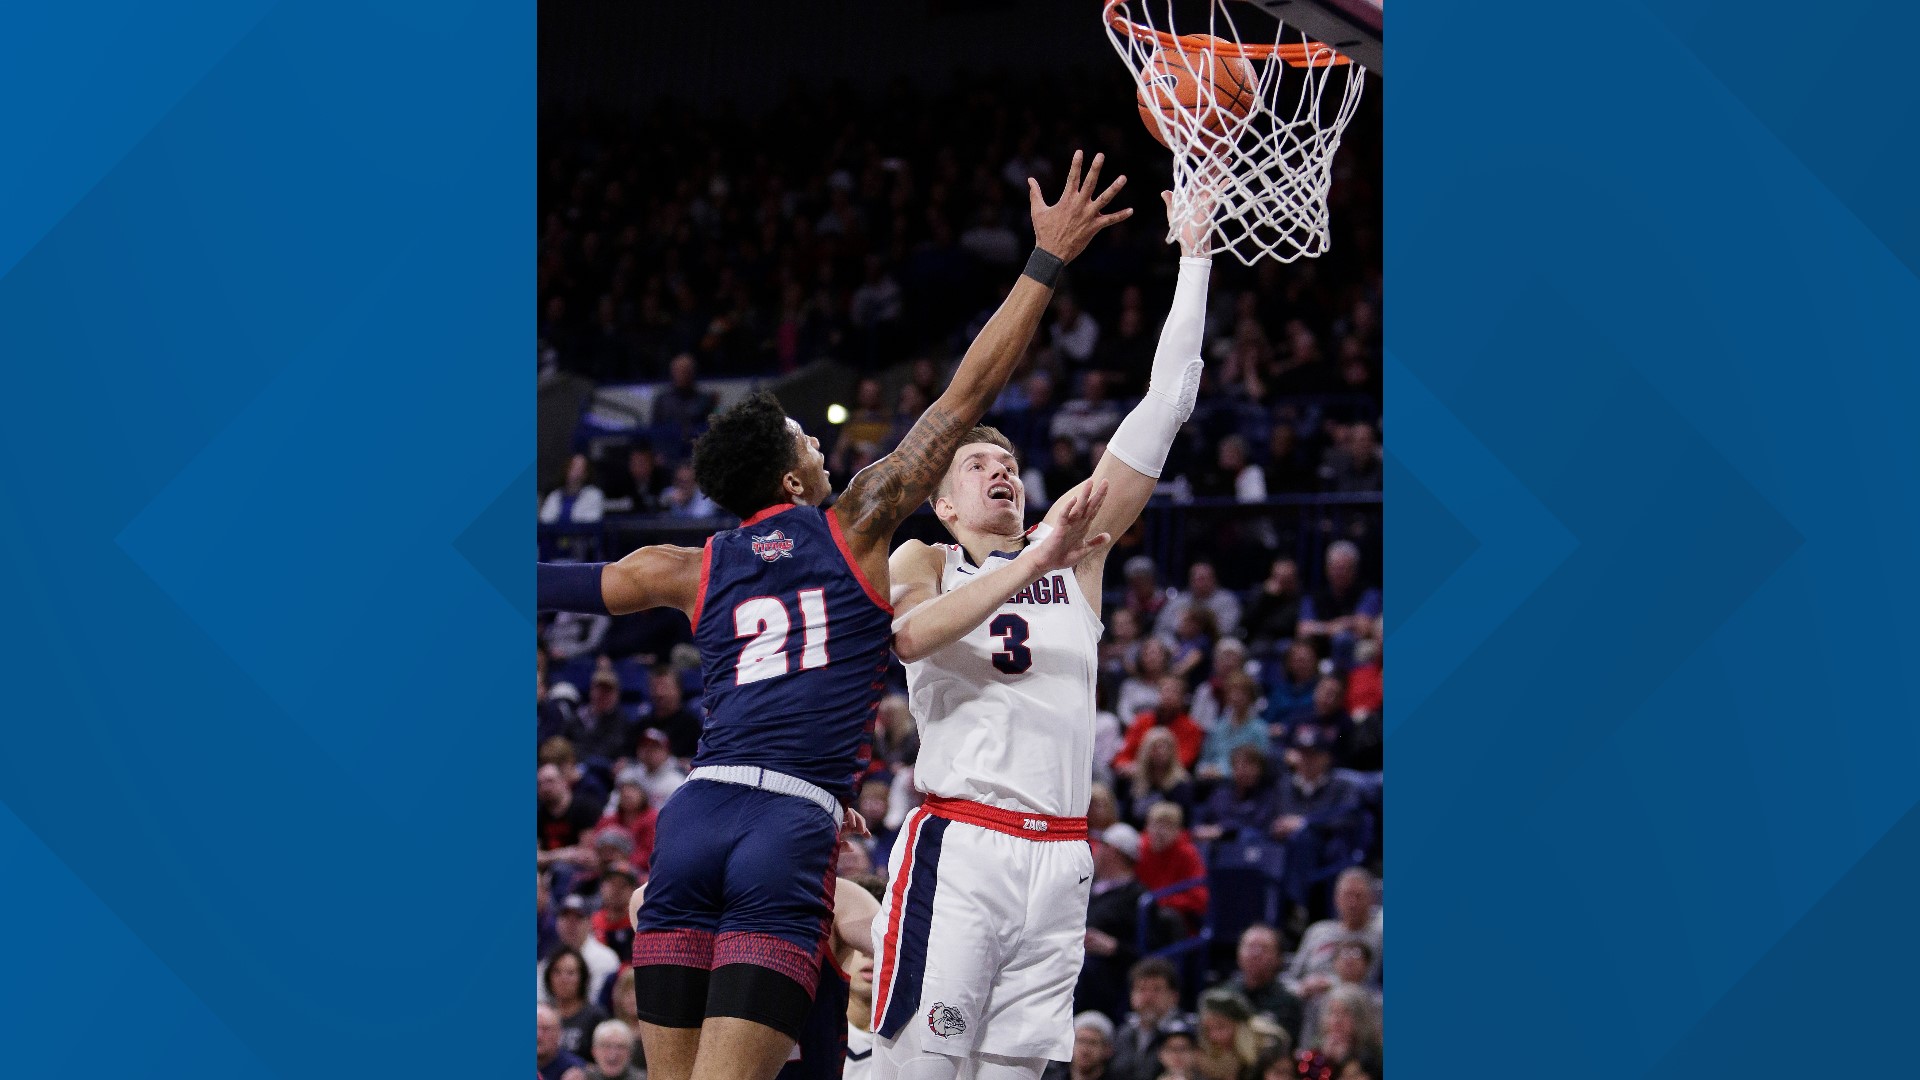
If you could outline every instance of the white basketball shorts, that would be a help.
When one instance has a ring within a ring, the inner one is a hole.
[[[930,796],[906,821],[891,854],[888,890],[874,924],[873,1031],[898,1047],[909,1041],[923,1051],[958,1057],[979,1053],[1066,1061],[1072,1057],[1072,995],[1083,962],[1086,918],[1093,869],[1085,818],[1057,818]]]

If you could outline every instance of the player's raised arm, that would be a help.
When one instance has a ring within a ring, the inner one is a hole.
[[[1082,180],[1082,154],[1076,150],[1060,200],[1049,207],[1035,181],[1029,179],[1030,205],[1037,246],[1015,287],[970,346],[949,385],[892,452],[857,475],[832,509],[858,558],[885,551],[897,526],[934,490],[966,432],[977,423],[1000,392],[1026,350],[1051,297],[1053,286],[1062,267],[1080,254],[1098,231],[1131,215],[1131,209],[1102,213],[1125,183],[1124,175],[1095,195],[1104,155],[1096,155]]]
[[[660,545],[640,548],[615,563],[539,563],[537,575],[537,608],[542,611],[554,610],[603,615],[621,615],[655,607],[673,607],[691,615],[698,598],[702,549]]]
[[[1083,485],[1061,503],[1063,508],[1054,529],[1015,558],[951,591],[939,593],[939,583],[944,561],[939,549],[911,540],[895,551],[889,566],[893,577],[894,652],[903,663],[912,663],[964,637],[1016,593],[1050,572],[1072,568],[1111,540],[1109,533],[1088,534],[1108,491],[1103,481],[1088,489]]]
[[[1174,439],[1193,411],[1203,368],[1201,352],[1210,261],[1210,208],[1199,208],[1180,230],[1181,258],[1173,302],[1157,346],[1147,392],[1116,430],[1091,479],[1071,490],[1077,494],[1104,482],[1110,493],[1090,527],[1117,535],[1131,526],[1151,498]],[[1106,549],[1101,548],[1083,571],[1099,579]],[[1064,500],[1050,511],[1046,520],[1057,525],[1056,516],[1063,514]],[[1163,192],[1163,198],[1172,214],[1171,192]]]

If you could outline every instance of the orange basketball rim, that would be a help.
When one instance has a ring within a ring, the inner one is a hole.
[[[1244,58],[1250,60],[1278,59],[1292,67],[1301,68],[1351,64],[1352,60],[1323,43],[1310,41],[1247,45],[1206,34],[1173,35],[1132,21],[1122,13],[1128,0],[1106,0],[1103,12],[1104,20],[1118,32],[1132,39],[1182,53],[1213,52],[1216,56]]]

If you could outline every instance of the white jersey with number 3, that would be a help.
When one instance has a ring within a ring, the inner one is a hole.
[[[1100,621],[1081,590],[1074,570],[1051,571],[1008,600],[963,638],[906,667],[911,707],[921,740],[914,772],[916,786],[930,794],[1059,817],[1084,817],[1090,797]],[[977,569],[958,545],[945,545],[941,593],[949,592],[1014,558],[1014,554],[995,552]],[[1029,532],[1029,543],[1037,543],[1053,527],[1042,522]]]

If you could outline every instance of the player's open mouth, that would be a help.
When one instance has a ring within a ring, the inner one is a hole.
[[[1003,483],[995,483],[989,487],[987,494],[989,499],[995,501],[1011,501],[1014,494],[1010,484]]]

